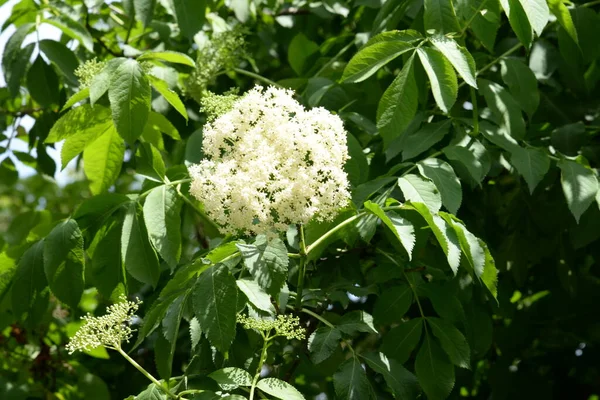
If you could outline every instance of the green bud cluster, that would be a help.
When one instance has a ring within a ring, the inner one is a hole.
[[[74,73],[79,80],[81,89],[86,88],[90,86],[93,79],[105,66],[106,64],[105,62],[99,61],[95,58],[94,59],[88,60],[75,69]]]
[[[215,94],[209,91],[206,91],[200,100],[201,107],[201,111],[206,114],[208,122],[214,121],[218,117],[224,114],[232,109],[234,104],[240,97],[238,94],[238,88],[234,88],[222,95]]]
[[[289,314],[285,315],[278,315],[276,319],[272,320],[264,319],[256,319],[244,315],[238,314],[237,318],[237,322],[241,324],[246,329],[252,329],[258,331],[264,337],[268,339],[280,336],[285,337],[289,340],[294,339],[302,340],[305,339],[305,329],[300,326],[299,318]],[[270,333],[275,330],[275,334]]]
[[[72,338],[66,347],[70,354],[76,351],[87,351],[102,346],[113,349],[118,349],[123,341],[129,342],[134,331],[129,324],[138,308],[141,301],[127,301],[124,295],[120,297],[121,302],[112,305],[107,308],[107,314],[96,318],[89,313],[82,318],[85,322]]]

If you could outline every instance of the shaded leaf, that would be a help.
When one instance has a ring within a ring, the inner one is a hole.
[[[472,87],[477,88],[477,83],[475,79],[476,72],[475,69],[475,63],[470,53],[463,47],[457,44],[453,39],[440,35],[435,35],[430,38],[431,43],[446,57],[466,83]]]
[[[521,108],[531,117],[538,107],[539,103],[539,94],[536,77],[529,67],[520,61],[510,58],[506,58],[501,61],[501,72],[504,83],[505,82],[514,98]]]
[[[588,208],[594,200],[598,190],[598,181],[593,171],[577,162],[569,160],[562,160],[557,163],[561,171],[561,182],[566,201],[572,214],[578,223],[581,216]]]
[[[420,384],[429,399],[445,399],[450,393],[454,387],[455,381],[454,367],[442,350],[429,334],[427,334],[416,357],[415,368],[416,374]]]
[[[259,235],[253,244],[236,244],[241,253],[246,267],[260,286],[269,294],[275,297],[278,295],[287,278],[289,261],[285,244],[278,237],[269,241],[265,235]]]
[[[161,185],[151,190],[147,197],[143,207],[144,220],[148,231],[148,235],[153,246],[161,256],[173,270],[179,261],[182,252],[181,227],[181,220],[180,213],[182,204],[177,193],[176,189],[171,186]]]
[[[439,33],[446,34],[444,33],[460,32],[460,28],[456,17],[454,8],[451,0],[424,0],[424,24],[425,30],[434,30]]]
[[[252,385],[252,376],[246,371],[240,368],[232,367],[228,367],[226,368],[220,369],[213,372],[208,375],[211,379],[216,381],[222,389],[227,391],[231,391],[239,387],[248,387]]]
[[[294,387],[288,383],[282,380],[275,378],[266,378],[259,381],[256,386],[257,388],[270,395],[282,400],[305,400],[304,396]]]
[[[119,136],[111,123],[109,128],[97,138],[90,143],[85,144],[85,148],[83,153],[84,169],[86,175],[90,183],[90,189],[93,194],[98,194],[107,190],[113,185],[120,173],[125,151],[125,145],[123,139]]]
[[[420,391],[417,378],[400,363],[393,359],[389,359],[382,353],[371,352],[362,356],[371,369],[383,376],[385,381],[390,388],[395,397],[399,399],[409,399],[416,398]]]
[[[359,359],[355,356],[353,356],[340,365],[337,371],[333,376],[333,380],[335,391],[339,400],[366,400],[374,398],[373,390]]]
[[[413,300],[413,293],[411,287],[403,283],[397,286],[390,287],[384,290],[378,298],[375,304],[373,314],[376,321],[380,324],[390,324],[394,322],[400,322],[409,309]]]
[[[421,338],[423,323],[423,318],[415,318],[406,322],[402,322],[387,333],[383,340],[383,344],[381,349],[386,355],[400,363],[404,363],[409,359],[410,355],[417,345]]]
[[[414,226],[409,221],[392,212],[387,213],[377,204],[370,201],[364,202],[364,207],[375,215],[387,226],[407,252],[409,260],[412,258],[412,252],[415,241]]]
[[[448,163],[436,158],[429,158],[419,162],[417,166],[421,175],[432,180],[439,191],[441,196],[442,203],[451,213],[456,214],[462,202],[462,190],[460,182],[453,169]]]
[[[458,89],[457,78],[453,68],[449,61],[437,50],[433,48],[423,47],[416,50],[429,79],[434,98],[438,106],[443,112],[448,113],[456,101]]]
[[[121,255],[127,271],[136,279],[141,282],[149,284],[156,288],[160,274],[160,270],[157,256],[149,241],[147,230],[141,215],[141,210],[137,202],[131,202],[127,209],[123,224],[121,240]]]
[[[550,168],[550,158],[543,150],[532,148],[522,148],[520,147],[515,149],[511,152],[510,161],[524,178],[528,185],[530,193],[533,193],[534,189],[544,177]]]
[[[440,341],[442,347],[453,363],[460,367],[470,369],[470,348],[463,334],[452,324],[442,319],[433,317],[427,317],[427,323],[431,328],[434,336]]]
[[[326,326],[322,326],[315,330],[308,339],[308,348],[311,354],[311,361],[316,364],[323,362],[331,356],[337,348],[342,337],[340,330]]]
[[[44,270],[44,241],[41,240],[31,246],[21,257],[14,272],[11,294],[12,307],[15,314],[19,319],[25,312],[30,313],[36,302],[39,298],[43,297],[42,292],[48,284]]]
[[[264,311],[272,315],[276,314],[275,313],[275,308],[271,302],[271,298],[254,280],[243,278],[245,279],[238,279],[236,283],[241,292],[245,294],[248,299],[253,306],[262,311]]]

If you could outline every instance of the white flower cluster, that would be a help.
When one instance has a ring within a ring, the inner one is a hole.
[[[128,325],[138,308],[140,301],[127,301],[123,295],[120,302],[107,307],[107,314],[99,317],[95,317],[88,314],[82,318],[85,322],[72,338],[66,346],[67,350],[71,354],[76,351],[90,350],[102,346],[113,349],[120,348],[122,340],[127,342],[132,338],[133,329]]]
[[[348,157],[345,131],[341,119],[322,108],[307,110],[293,98],[293,91],[270,87],[266,89],[255,87],[235,102],[231,110],[205,125],[203,132],[203,149],[206,159],[188,169],[192,178],[191,193],[204,204],[205,211],[220,226],[223,233],[235,233],[240,231],[246,234],[271,233],[273,229],[280,231],[285,230],[289,224],[306,223],[314,217],[318,220],[329,220],[349,202],[348,179],[343,167]]]

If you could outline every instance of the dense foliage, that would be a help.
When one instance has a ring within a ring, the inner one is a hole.
[[[12,30],[1,60],[6,87],[0,88],[0,221],[0,399],[294,399],[596,398],[600,391],[600,320],[595,306],[600,302],[600,141],[600,2],[575,3],[559,0],[473,0],[231,1],[177,0],[73,1],[19,0],[1,30]],[[294,98],[279,101],[257,95],[254,86],[292,89]],[[47,25],[61,30],[59,41],[42,38]],[[58,185],[53,179],[61,169],[72,172],[68,184]],[[37,174],[24,178],[19,164],[35,168]],[[60,149],[60,166],[53,160],[51,148]],[[35,121],[31,130],[22,126],[29,117]]]

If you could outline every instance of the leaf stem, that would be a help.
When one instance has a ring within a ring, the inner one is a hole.
[[[321,316],[306,308],[301,308],[300,311],[315,318],[327,326],[331,328],[335,328],[335,326],[327,320]]]
[[[282,86],[271,80],[267,78],[253,72],[238,68],[234,68],[233,70],[237,73],[250,77],[267,84],[270,85],[277,87],[282,88]]]
[[[262,349],[261,354],[257,368],[251,387],[249,400],[254,400],[254,396],[256,385],[258,382],[263,365],[266,360],[267,352],[269,346],[269,342],[271,338],[267,335],[266,337],[265,335]]]
[[[314,77],[318,77],[319,76],[331,65],[340,57],[354,45],[354,40],[353,40],[343,48],[334,56],[326,63],[315,73]]]
[[[470,87],[471,97],[472,108],[473,118],[473,131],[472,136],[477,136],[479,133],[479,122],[477,97],[477,93],[473,87]]]
[[[131,364],[147,378],[160,388],[162,391],[166,393],[169,398],[178,399],[178,396],[177,396],[161,385],[161,383],[147,371],[134,360],[126,353],[119,347],[113,348],[117,351]]]
[[[487,2],[487,0],[483,0],[479,6],[475,11],[473,14],[462,29],[458,37],[462,37],[470,26],[474,19],[483,8]]]
[[[307,251],[304,232],[303,225],[298,223],[297,228],[300,236],[299,243],[300,249],[299,256],[300,254],[298,273],[298,279],[296,301],[296,309],[299,310],[302,308],[302,299],[307,258]]]

